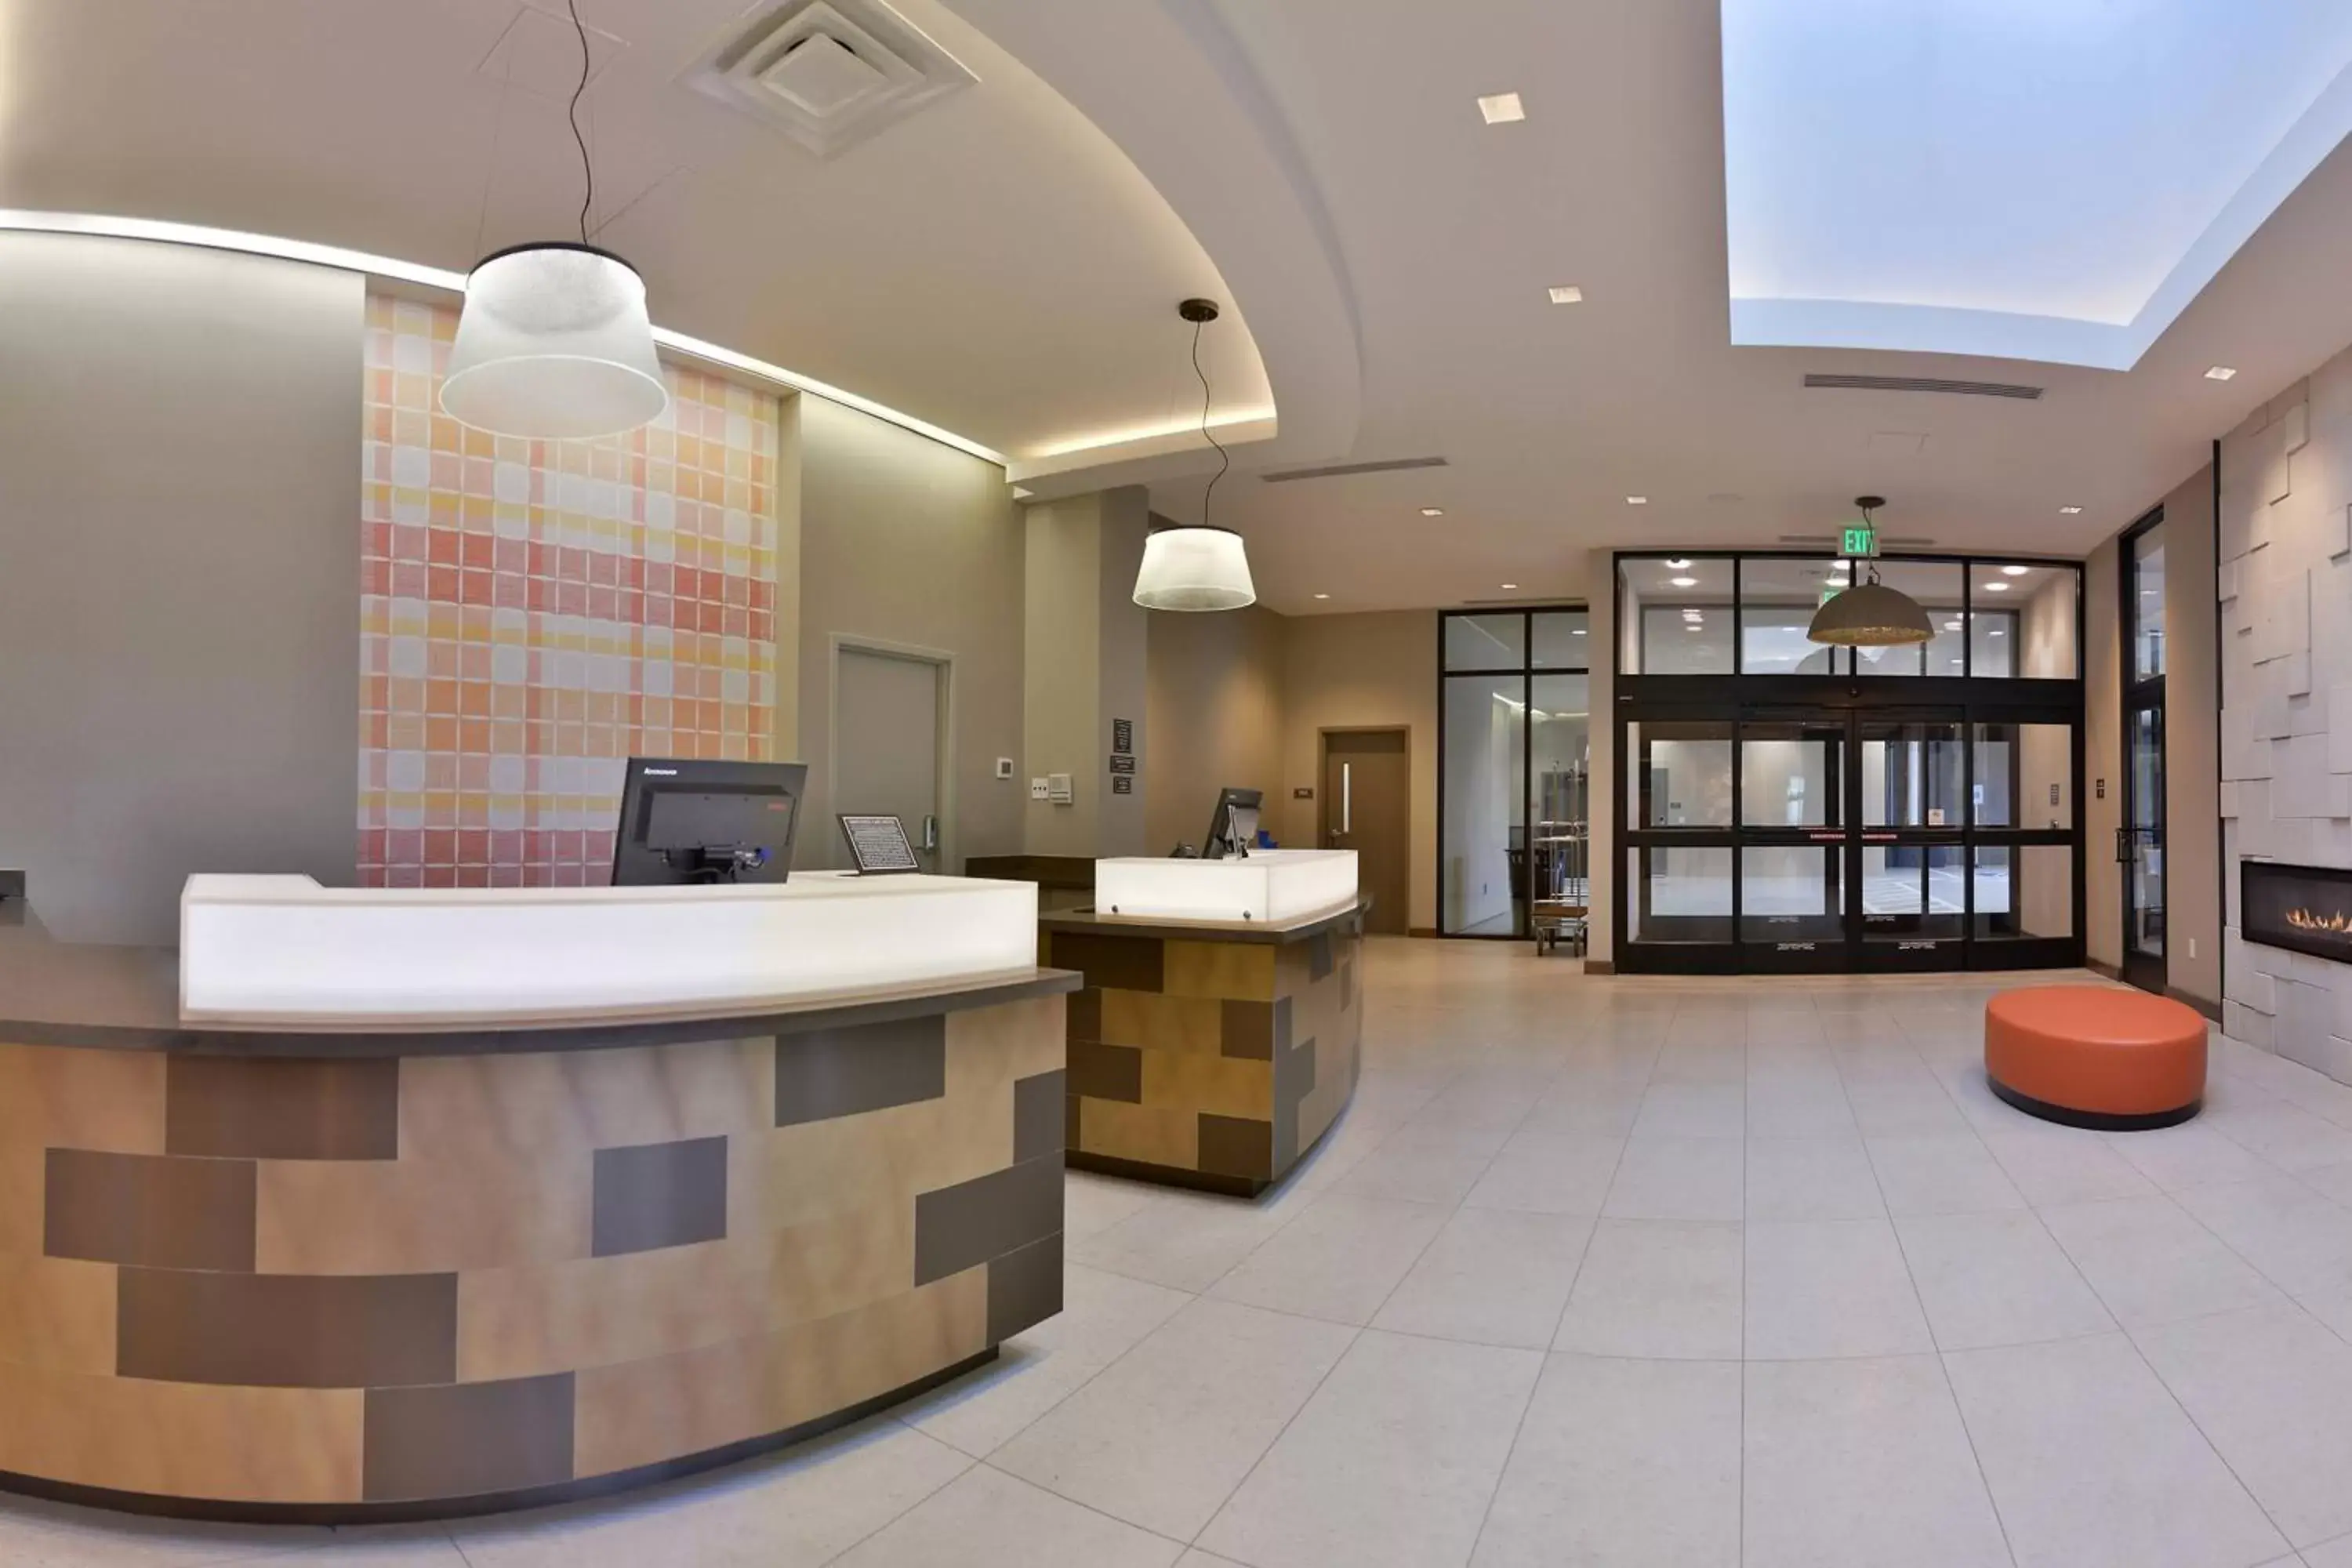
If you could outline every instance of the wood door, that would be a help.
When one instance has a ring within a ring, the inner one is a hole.
[[[1326,732],[1320,797],[1321,841],[1325,847],[1354,849],[1359,855],[1360,888],[1375,900],[1366,924],[1369,931],[1402,935],[1409,930],[1410,848],[1410,757],[1408,731],[1402,730]]]
[[[898,816],[926,872],[940,870],[940,665],[934,662],[846,646],[838,654],[835,713],[834,813]],[[835,823],[800,825],[803,836],[816,834],[834,858],[824,865],[849,864]]]

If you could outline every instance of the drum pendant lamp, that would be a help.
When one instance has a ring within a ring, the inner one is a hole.
[[[1926,610],[1907,595],[1879,582],[1874,559],[1859,563],[1870,575],[1822,604],[1806,633],[1812,643],[1861,647],[1926,644],[1935,634]],[[1874,496],[1856,499],[1866,523],[1875,530],[1872,513],[1885,501]]]
[[[1213,301],[1193,298],[1180,304],[1180,315],[1193,325],[1192,364],[1204,390],[1201,433],[1219,453],[1222,464],[1204,494],[1202,524],[1160,529],[1148,535],[1132,596],[1135,603],[1148,609],[1186,612],[1212,612],[1246,607],[1257,599],[1240,533],[1210,524],[1210,505],[1217,481],[1230,468],[1229,457],[1209,430],[1210,384],[1199,363],[1201,328],[1219,318],[1219,308]]]
[[[587,221],[593,197],[593,168],[576,113],[592,68],[587,35],[573,0],[570,11],[581,43],[581,78],[572,100],[571,124],[581,153],[585,185],[578,241],[537,242],[497,251],[479,261],[468,276],[459,322],[439,396],[443,410],[462,424],[499,435],[541,439],[591,438],[625,433],[658,419],[669,404],[652,335],[643,279],[628,261],[589,242]]]

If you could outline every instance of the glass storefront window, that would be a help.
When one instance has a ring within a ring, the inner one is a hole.
[[[1750,558],[1741,562],[1739,673],[1768,675],[1827,675],[1840,673],[1845,662],[1841,650],[1811,642],[1806,633],[1825,593],[1833,584],[1846,581],[1846,563],[1830,559]]]
[[[1965,574],[1960,563],[1883,561],[1875,563],[1880,582],[1913,598],[1926,610],[1937,636],[1929,644],[1856,649],[1856,674],[1866,677],[1920,676],[1960,677],[1964,674],[1962,622]]]
[[[1526,616],[1520,613],[1488,615],[1460,615],[1444,616],[1444,664],[1447,670],[1520,669],[1526,662]]]
[[[1635,828],[1726,827],[1732,823],[1732,726],[1727,722],[1651,722],[1629,725],[1627,751],[1633,764],[1625,770],[1628,805],[1627,825]]]
[[[1590,679],[1585,675],[1538,675],[1531,679],[1528,737],[1534,811],[1529,863],[1533,899],[1582,904],[1589,902]]]
[[[1971,565],[1974,616],[1969,630],[1971,673],[1978,678],[2072,679],[2077,673],[2077,573],[2070,566],[1978,562]]]
[[[1730,847],[1638,847],[1627,850],[1627,910],[1630,940],[1660,942],[1726,942],[1730,941],[1734,852]]]
[[[1740,849],[1741,889],[1739,930],[1742,941],[1768,942],[1841,941],[1844,932],[1844,895],[1842,849],[1833,846],[1766,846]]]
[[[1537,669],[1587,670],[1591,666],[1590,615],[1582,610],[1570,612],[1539,612],[1531,616],[1530,665]]]
[[[1623,673],[1651,675],[1730,674],[1734,667],[1733,619],[1734,564],[1729,559],[1659,556],[1625,558],[1621,563],[1622,639],[1621,664]]]
[[[1975,851],[1974,883],[1975,902],[1974,934],[1979,940],[2063,939],[2074,936],[2074,847],[2066,845],[1982,846]]]
[[[1447,676],[1444,680],[1444,816],[1441,828],[1444,848],[1442,928],[1448,934],[1513,934],[1521,929],[1525,892],[1526,826],[1524,799],[1527,677],[1512,675]]]
[[[1841,818],[1841,775],[1838,769],[1846,746],[1843,724],[1748,722],[1741,727],[1741,826],[1745,827],[1811,827],[1835,825]]]
[[[2133,679],[2151,679],[2166,674],[2164,531],[2160,523],[2143,531],[2133,539]]]
[[[2073,730],[2065,724],[1980,724],[1976,727],[1973,794],[1974,826],[2064,830],[2074,826]]]

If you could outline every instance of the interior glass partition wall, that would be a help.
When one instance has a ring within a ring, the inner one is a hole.
[[[1854,651],[1811,644],[1804,632],[1820,603],[1853,581],[1848,563],[1821,556],[1699,554],[1619,555],[1618,727],[1617,965],[1627,972],[1853,971],[2078,964],[2082,956],[2080,569],[2073,564],[1947,557],[1881,561],[1880,576],[1927,607],[1937,634],[1927,645]]]
[[[1441,616],[1439,930],[1450,936],[1524,937],[1538,917],[1581,921],[1589,907],[1590,624],[1582,608],[1550,607],[1525,610],[1448,613]]]

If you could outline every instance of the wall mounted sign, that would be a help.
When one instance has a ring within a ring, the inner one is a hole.
[[[1112,793],[1116,795],[1131,795],[1133,791],[1134,777],[1127,774],[1121,774],[1112,777]]]
[[[1113,719],[1113,752],[1120,754],[1131,754],[1133,751],[1133,721],[1126,719]]]
[[[1133,774],[1137,770],[1137,760],[1133,755],[1113,754],[1108,760],[1110,773],[1115,775]]]

